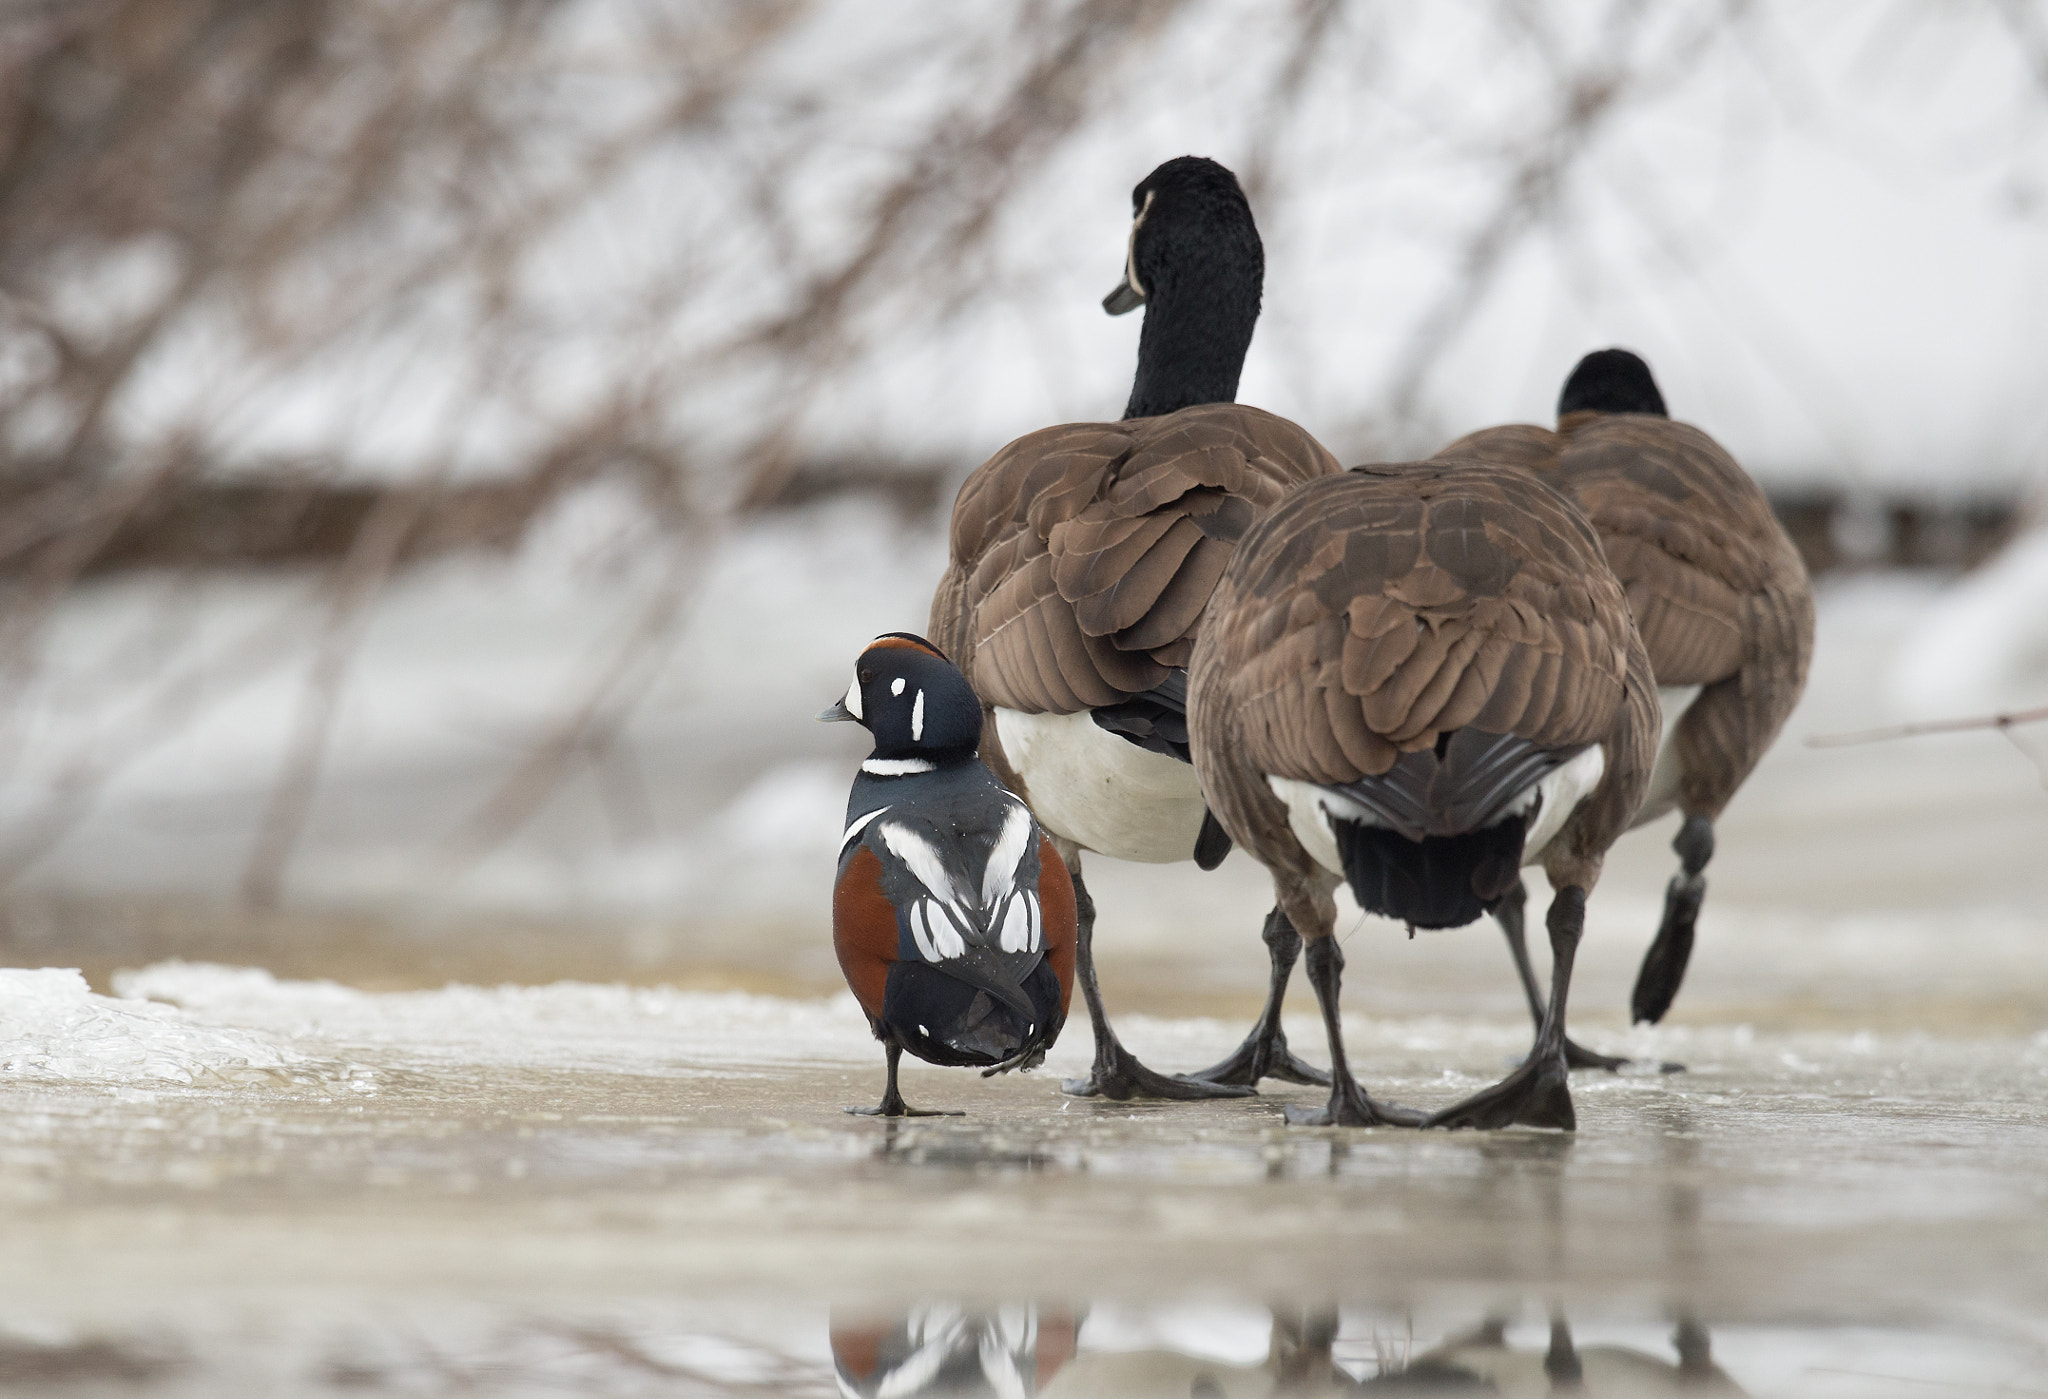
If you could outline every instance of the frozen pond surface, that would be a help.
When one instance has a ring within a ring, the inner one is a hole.
[[[842,688],[847,647],[922,614],[929,558],[843,607],[748,614],[736,582],[720,625],[761,630],[711,687],[652,706],[634,748],[653,803],[651,834],[632,835],[579,785],[509,848],[464,875],[424,859],[486,781],[471,757],[427,743],[342,760],[294,878],[307,897],[284,914],[238,918],[222,906],[266,791],[258,711],[228,715],[152,786],[114,792],[1,921],[10,969],[0,979],[0,1393],[79,1395],[833,1395],[836,1349],[863,1394],[1242,1396],[1465,1377],[1467,1393],[1547,1395],[1548,1317],[1568,1317],[1590,1394],[1731,1392],[1783,1396],[2048,1395],[2048,794],[2028,759],[1990,733],[1815,751],[1801,737],[1911,718],[1884,697],[1904,636],[1940,630],[1932,582],[1874,577],[1825,592],[1813,683],[1787,734],[1723,820],[1693,967],[1668,1025],[1632,1032],[1621,1014],[1672,868],[1669,825],[1624,838],[1589,906],[1573,1024],[1591,1046],[1688,1062],[1686,1075],[1581,1078],[1577,1135],[1288,1131],[1276,1103],[1116,1105],[1061,1098],[1089,1045],[1077,1018],[1043,1074],[995,1081],[912,1066],[911,1100],[970,1115],[889,1126],[842,1113],[879,1096],[882,1058],[838,983],[823,912],[853,750],[807,717]],[[1128,1044],[1163,1069],[1218,1059],[1257,1010],[1267,882],[1241,855],[1213,874],[1092,862],[1105,986]],[[1528,1032],[1501,940],[1487,927],[1416,938],[1355,914],[1345,918],[1347,1031],[1373,1090],[1418,1105],[1445,1104],[1499,1075]],[[524,695],[533,636],[500,639],[509,666],[463,684]],[[1321,1032],[1305,1015],[1290,1026],[1297,1049],[1320,1062]],[[1496,1318],[1505,1344],[1441,1347]],[[811,536],[799,532],[756,570],[774,576]],[[1694,1373],[1676,1375],[1681,1320]]]
[[[1327,1350],[1343,1383],[1397,1369],[1493,1316],[1515,1322],[1489,1360],[1497,1393],[1549,1393],[1541,1362],[1549,1310],[1570,1319],[1593,1393],[1667,1393],[1676,1320],[1705,1330],[1724,1376],[1751,1394],[1992,1394],[2048,1391],[2048,1036],[1694,1026],[1623,1032],[1588,1016],[1588,1039],[1688,1062],[1683,1076],[1581,1076],[1578,1135],[1289,1131],[1277,1101],[1127,1106],[1062,1098],[1055,1076],[1082,1066],[1086,1027],[1064,1039],[1045,1073],[996,1081],[920,1066],[905,1073],[911,1101],[969,1115],[888,1125],[842,1113],[877,1096],[881,1065],[851,1002],[583,985],[372,994],[251,971],[168,963],[123,976],[112,998],[59,971],[0,971],[0,1056],[9,1110],[0,1123],[0,1385],[38,1380],[73,1394],[832,1394],[834,1318],[843,1354],[866,1355],[914,1307],[918,1338],[958,1341],[980,1375],[981,1336],[1037,1337],[1079,1324],[1079,1349],[1043,1393],[1225,1395],[1283,1392],[1266,1356],[1337,1327]],[[1450,1101],[1495,1076],[1527,1036],[1515,1019],[1359,1017],[1352,1033],[1374,1090],[1414,1104]],[[1170,1067],[1219,1057],[1239,1027],[1210,1019],[1138,1019],[1130,1038]],[[1600,1349],[1615,1344],[1660,1359],[1660,1369]]]

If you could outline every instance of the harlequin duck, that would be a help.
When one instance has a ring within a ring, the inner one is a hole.
[[[1067,869],[1024,803],[1004,788],[977,755],[982,726],[982,705],[959,670],[930,642],[905,632],[878,636],[861,654],[847,695],[817,716],[823,722],[850,720],[868,727],[876,742],[852,786],[833,899],[834,943],[843,973],[887,1052],[888,1080],[881,1104],[861,1115],[937,1115],[908,1108],[897,1087],[898,1063],[903,1050],[933,1064],[981,1067],[989,1074],[1038,1065],[1063,1028],[1074,975],[1076,900]]]

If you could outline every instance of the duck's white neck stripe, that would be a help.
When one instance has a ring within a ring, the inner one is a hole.
[[[890,808],[885,806],[858,817],[848,826],[842,838],[841,851],[843,853],[847,845],[856,839],[868,824],[872,822]]]
[[[935,764],[928,760],[919,758],[901,759],[882,759],[870,758],[861,763],[861,771],[870,775],[891,777],[927,773],[935,770]]]

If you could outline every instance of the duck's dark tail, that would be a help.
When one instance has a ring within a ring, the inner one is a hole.
[[[882,1019],[908,1051],[927,1062],[948,1066],[987,1067],[1030,1058],[1051,1044],[1064,1022],[1058,979],[1043,956],[1017,986],[1011,988],[971,983],[936,965],[910,960],[896,962],[888,973]]]

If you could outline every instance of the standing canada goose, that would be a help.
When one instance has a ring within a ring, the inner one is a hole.
[[[1117,1098],[1243,1096],[1262,1075],[1324,1081],[1289,1053],[1276,1016],[1262,1021],[1236,1056],[1202,1075],[1172,1078],[1147,1069],[1118,1042],[1106,1018],[1092,960],[1093,903],[1082,880],[1081,849],[1139,862],[1220,863],[1230,843],[1208,814],[1188,757],[1184,673],[1214,586],[1243,532],[1291,486],[1339,471],[1336,460],[1296,424],[1233,401],[1260,306],[1264,256],[1250,208],[1232,173],[1211,160],[1183,156],[1160,165],[1133,190],[1134,216],[1123,279],[1103,304],[1112,315],[1145,306],[1136,376],[1123,421],[1051,427],[1012,442],[969,476],[952,515],[949,566],[932,603],[930,632],[966,673],[989,713],[985,759],[1031,806],[1068,862],[1079,906],[1079,975],[1096,1042],[1092,1074],[1066,1091]],[[1290,967],[1299,942],[1277,909],[1265,925],[1276,966]]]
[[[903,632],[876,637],[861,654],[847,695],[816,716],[822,721],[854,721],[868,727],[876,741],[851,790],[833,897],[833,941],[844,975],[887,1053],[887,1085],[879,1107],[847,1111],[880,1116],[948,1115],[908,1108],[897,1087],[898,1063],[904,1049],[935,1065],[984,1066],[989,1073],[1035,1067],[1064,1024],[1071,990],[1075,928],[1074,892],[1061,860],[1027,809],[976,756],[983,723],[980,703],[959,671],[927,640]]]
[[[1575,1126],[1563,1044],[1572,961],[1605,852],[1639,807],[1654,755],[1659,717],[1654,683],[1623,592],[1584,516],[1531,473],[1477,461],[1441,460],[1365,467],[1300,486],[1246,535],[1220,581],[1190,667],[1188,709],[1194,763],[1215,818],[1272,873],[1279,907],[1307,942],[1307,963],[1330,1041],[1332,1086],[1327,1108],[1287,1112],[1290,1121],[1322,1125]],[[1430,1117],[1370,1100],[1345,1059],[1337,1001],[1343,957],[1333,936],[1335,885],[1345,879],[1362,907],[1425,928],[1459,927],[1498,905],[1518,883],[1524,863],[1542,863],[1557,893],[1547,916],[1554,962],[1551,995],[1529,1058],[1497,1085]]]
[[[1480,458],[1530,469],[1575,501],[1593,525],[1627,594],[1662,700],[1663,734],[1647,795],[1632,824],[1645,824],[1677,808],[1684,818],[1673,844],[1682,866],[1668,887],[1662,921],[1633,988],[1632,1015],[1636,1022],[1657,1022],[1669,1008],[1686,970],[1705,887],[1703,871],[1714,850],[1713,823],[1776,737],[1802,691],[1814,643],[1814,602],[1803,562],[1757,485],[1710,436],[1689,424],[1672,421],[1647,363],[1628,350],[1604,349],[1584,356],[1562,386],[1556,431],[1517,424],[1476,432],[1442,450],[1446,458]],[[1534,1014],[1540,1019],[1541,1000],[1523,940],[1520,890],[1501,905],[1500,917]],[[1614,1068],[1627,1061],[1568,1046],[1573,1066]]]

